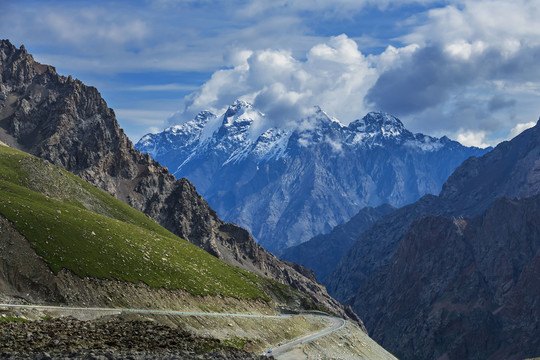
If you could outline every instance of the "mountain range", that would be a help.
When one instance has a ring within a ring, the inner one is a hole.
[[[351,305],[365,319],[373,337],[402,359],[520,359],[537,355],[540,351],[538,328],[540,317],[538,285],[540,246],[539,217],[540,171],[540,123],[509,141],[503,142],[485,156],[467,159],[446,181],[439,196],[426,195],[418,201],[382,217],[361,234],[335,269],[324,281],[330,293],[340,300]]]
[[[461,162],[469,157],[482,155],[490,149],[468,148],[445,137],[437,138],[409,132],[400,120],[386,113],[374,112],[345,126],[319,108],[314,108],[310,115],[294,121],[277,123],[245,101],[238,100],[219,116],[205,110],[186,123],[168,128],[161,133],[144,135],[135,146],[168,168],[177,178],[184,177],[191,181],[220,216],[249,230],[260,244],[272,251],[300,244],[317,235],[330,232],[334,227],[347,221],[365,206],[377,206],[387,203],[398,207],[415,201],[424,194],[439,192],[444,181]]]

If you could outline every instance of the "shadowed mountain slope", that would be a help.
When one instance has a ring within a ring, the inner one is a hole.
[[[338,226],[329,233],[323,235],[319,235],[308,241],[299,245],[285,249],[279,255],[282,259],[303,265],[313,270],[319,281],[323,281],[335,267],[341,258],[350,248],[359,236],[379,219],[396,209],[390,205],[386,204],[376,208],[368,207],[363,209],[346,223]]]
[[[361,313],[372,336],[401,359],[434,359],[443,357],[449,359],[520,359],[537,356],[540,352],[540,306],[540,196],[515,200],[499,198],[483,214],[470,218],[448,218],[440,216],[427,216],[415,220],[401,242],[391,263],[379,269],[363,283],[352,303],[353,309],[367,309]]]
[[[382,218],[362,234],[334,271],[326,280],[330,292],[350,305],[364,318],[375,339],[403,359],[519,359],[536,356],[540,351],[538,339],[539,307],[538,287],[540,240],[539,224],[540,164],[540,122],[508,142],[504,142],[482,157],[466,160],[449,178],[439,196],[427,196]]]
[[[428,214],[450,216],[472,216],[480,214],[497,198],[503,196],[530,196],[540,193],[540,125],[538,124],[509,141],[504,142],[482,157],[468,159],[459,167],[454,172],[445,183],[439,196],[426,195],[417,202],[402,208],[382,218],[360,236],[350,250],[342,259],[332,274],[325,279],[325,283],[330,293],[338,299],[344,301],[353,296],[364,279],[380,266],[388,264],[399,243],[413,221],[417,218]]]

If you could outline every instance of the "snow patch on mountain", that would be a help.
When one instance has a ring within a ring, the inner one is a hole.
[[[285,156],[285,153],[290,136],[292,132],[289,130],[270,128],[260,135],[252,151],[255,158],[260,160],[260,162],[265,162]]]

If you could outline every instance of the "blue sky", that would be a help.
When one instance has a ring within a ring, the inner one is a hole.
[[[209,109],[218,112],[238,98],[249,100],[278,123],[293,121],[317,105],[346,124],[373,110],[386,111],[399,117],[409,129],[437,136],[447,135],[468,145],[493,145],[535,124],[540,114],[540,0],[534,0],[398,0],[272,0],[244,0],[214,1],[210,0],[70,1],[20,1],[0,1],[0,37],[9,39],[17,46],[24,45],[37,61],[55,66],[60,74],[71,75],[99,89],[128,135],[135,141],[145,133],[158,131],[171,124],[188,120],[201,110]]]

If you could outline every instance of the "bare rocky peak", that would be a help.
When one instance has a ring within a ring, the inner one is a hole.
[[[85,85],[79,80],[58,75],[53,67],[39,64],[22,48],[18,49],[7,40],[0,40],[0,141],[43,158],[72,172],[149,216],[174,233],[231,264],[262,274],[306,292],[317,302],[338,314],[345,316],[349,315],[359,321],[351,311],[347,312],[342,306],[328,295],[324,287],[316,282],[310,272],[295,265],[281,261],[255,243],[249,233],[235,225],[222,222],[187,179],[176,180],[167,169],[146,155],[136,150],[116,121],[114,111],[107,106],[97,89]]]
[[[469,215],[475,215],[487,208],[495,199],[502,196],[519,197],[527,197],[540,193],[540,119],[536,126],[523,132],[510,141],[506,141],[498,145],[494,150],[479,158],[471,158],[466,161],[451,175],[443,186],[440,196],[442,200],[451,211]]]

